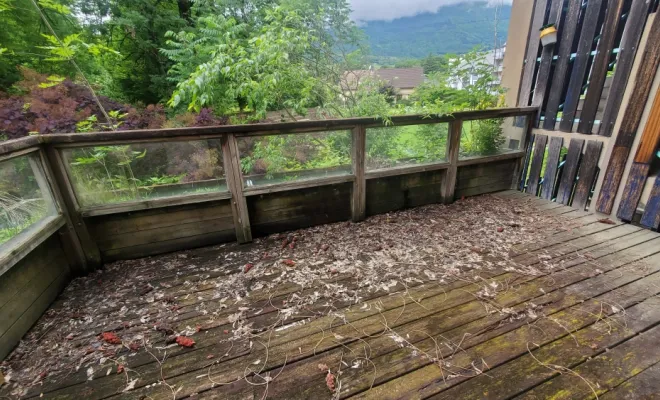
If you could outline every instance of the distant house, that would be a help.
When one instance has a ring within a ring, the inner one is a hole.
[[[415,68],[387,68],[372,70],[353,70],[344,72],[342,79],[341,85],[345,96],[350,95],[350,92],[355,91],[364,80],[369,79],[375,79],[392,86],[395,90],[399,99],[408,99],[416,87],[422,84],[425,79],[423,68],[419,67]]]
[[[503,70],[503,62],[506,49],[506,43],[503,47],[488,51],[483,53],[484,57],[484,62],[492,66],[492,84],[498,87],[501,82]],[[449,77],[448,82],[449,86],[455,89],[461,90],[468,86],[474,85],[479,78],[476,74],[471,74],[462,80],[457,77]],[[462,68],[465,64],[463,63],[458,65]],[[454,58],[449,61],[456,61]]]

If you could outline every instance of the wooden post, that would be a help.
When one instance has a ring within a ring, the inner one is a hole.
[[[86,257],[79,239],[76,233],[74,224],[66,206],[59,188],[55,181],[54,176],[45,152],[42,148],[39,153],[42,169],[47,185],[47,189],[51,194],[57,206],[57,211],[64,216],[66,224],[59,231],[60,238],[64,252],[70,265],[75,275],[84,275],[88,270],[88,265]],[[39,184],[41,190],[43,191],[42,184]]]
[[[453,121],[449,122],[449,134],[447,146],[448,147],[447,156],[447,160],[450,164],[446,171],[442,191],[442,202],[446,204],[452,203],[454,201],[454,197],[457,175],[457,166],[459,155],[461,134],[463,121],[458,119]]]
[[[240,164],[240,157],[236,137],[232,134],[227,134],[222,136],[223,163],[224,161],[225,176],[229,189],[232,195],[231,202],[232,211],[237,240],[240,243],[248,243],[252,241],[252,236],[246,199],[243,192],[243,185]]]
[[[62,239],[64,244],[70,244],[72,247],[67,256],[79,266],[77,273],[83,273],[88,272],[101,266],[101,257],[99,249],[89,232],[83,218],[78,209],[75,195],[66,171],[61,155],[58,150],[50,146],[46,146],[43,157],[44,163],[47,167],[49,176],[53,178],[53,186],[54,194],[58,196],[58,200],[63,206],[63,212],[67,221],[66,231],[62,234]]]
[[[366,127],[359,125],[352,129],[352,169],[355,179],[353,183],[351,202],[352,218],[353,222],[363,221],[366,217],[366,182],[365,173],[366,151]]]

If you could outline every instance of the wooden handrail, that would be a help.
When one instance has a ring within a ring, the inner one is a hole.
[[[239,137],[244,136],[259,136],[266,135],[314,132],[332,130],[348,130],[360,125],[370,128],[384,126],[384,120],[375,118],[348,118],[344,119],[336,119],[260,124],[230,125],[206,127],[197,127],[145,130],[138,130],[90,133],[54,134],[40,136],[43,143],[56,144],[71,144],[108,142],[164,140],[177,138],[189,140],[215,138],[231,133]],[[393,126],[439,123],[450,122],[456,120],[471,120],[520,116],[534,113],[539,109],[535,107],[521,107],[457,112],[452,114],[437,116],[411,115],[393,116],[390,121]]]

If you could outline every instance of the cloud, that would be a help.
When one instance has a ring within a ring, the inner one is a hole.
[[[353,11],[352,18],[357,21],[387,20],[388,21],[399,18],[412,16],[426,12],[436,12],[440,7],[460,3],[480,1],[486,0],[349,0]],[[512,0],[487,0],[491,4],[511,4]]]

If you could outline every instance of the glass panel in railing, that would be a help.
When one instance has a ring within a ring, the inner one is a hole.
[[[323,132],[292,134],[287,134],[253,137],[241,137],[238,141],[244,184],[246,188],[256,186],[349,175],[352,174],[351,155],[351,131],[327,131]]]
[[[138,201],[169,197],[227,191],[223,164],[221,143],[219,139],[194,141],[179,141],[101,146],[64,149],[63,155],[79,204],[83,207],[133,201]]]
[[[448,123],[432,124],[368,128],[366,136],[366,167],[367,171],[404,166],[442,162],[446,162],[447,150]]]
[[[519,117],[513,117],[463,121],[459,155],[459,159],[465,159],[517,152],[521,150],[521,142],[523,144],[527,117],[523,116]]]
[[[42,221],[47,217],[57,215],[57,210],[48,186],[39,166],[40,161],[38,155],[28,155],[10,159],[0,162],[0,244],[3,244]]]

